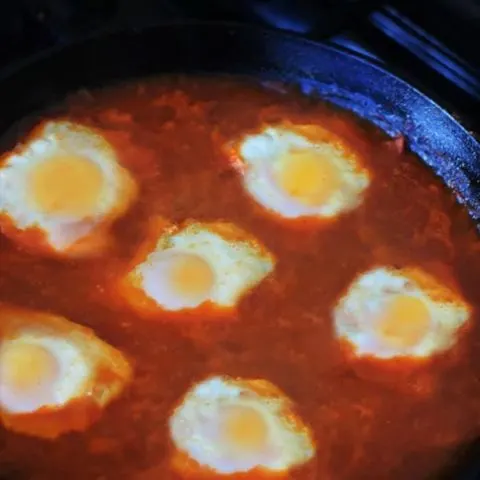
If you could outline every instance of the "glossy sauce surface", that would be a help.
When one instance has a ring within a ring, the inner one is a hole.
[[[446,189],[420,161],[373,128],[344,113],[290,90],[258,86],[243,79],[201,79],[177,77],[125,85],[96,92],[81,91],[51,113],[52,118],[66,118],[99,128],[141,187],[140,200],[114,227],[118,242],[103,258],[78,261],[47,258],[28,253],[0,234],[0,300],[28,308],[51,311],[94,329],[100,337],[124,352],[134,362],[135,379],[122,398],[107,409],[98,423],[83,434],[69,434],[51,443],[16,435],[0,429],[0,478],[45,480],[55,478],[113,480],[181,479],[169,469],[168,415],[191,385],[213,374],[267,378],[297,402],[299,414],[314,429],[317,445],[317,459],[291,473],[289,478],[301,480],[385,479],[423,479],[441,470],[456,448],[480,432],[480,294],[480,242],[472,222]],[[243,299],[236,313],[215,316],[162,313],[153,318],[134,313],[120,301],[110,286],[122,275],[141,244],[153,214],[177,220],[219,220],[234,222],[260,239],[278,258],[275,272]],[[334,220],[289,223],[267,213],[247,195],[238,174],[229,167],[223,145],[268,123],[287,121],[325,125],[346,140],[364,157],[365,166],[371,171],[372,182],[360,207]],[[378,265],[416,265],[426,269],[446,284],[456,283],[474,312],[456,347],[444,355],[420,365],[404,362],[381,363],[348,359],[334,338],[330,310],[357,274]]]

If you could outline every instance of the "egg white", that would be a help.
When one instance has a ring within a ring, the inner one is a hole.
[[[470,313],[468,305],[458,296],[441,285],[432,277],[417,269],[408,269],[398,270],[381,266],[359,276],[350,286],[347,292],[338,302],[333,311],[334,325],[337,337],[347,341],[353,348],[357,356],[372,356],[382,359],[389,359],[397,357],[410,357],[425,358],[447,350],[455,344],[458,330],[468,321]],[[397,295],[406,295],[422,300],[428,310],[430,319],[428,331],[416,344],[408,346],[386,344],[375,330],[375,319],[379,318],[387,304]]]
[[[2,357],[2,349],[7,345],[11,346],[19,343],[24,343],[41,346],[54,355],[60,367],[59,378],[51,387],[48,396],[48,400],[44,398],[27,397],[23,395],[19,398],[18,394],[12,393],[8,385],[0,380],[0,406],[11,413],[28,413],[44,407],[61,407],[73,398],[82,396],[86,388],[90,374],[90,366],[79,350],[65,338],[48,336],[38,336],[31,332],[0,345],[0,362]]]
[[[245,167],[244,172],[243,184],[251,196],[261,205],[272,212],[289,219],[304,217],[330,218],[355,208],[361,203],[364,193],[370,182],[369,176],[366,170],[360,166],[354,154],[341,147],[338,143],[323,141],[315,142],[293,130],[281,127],[267,127],[260,133],[247,136],[239,145],[238,154]],[[339,188],[331,193],[324,202],[317,205],[309,205],[301,202],[283,190],[274,179],[273,171],[280,158],[293,150],[315,152],[326,158],[341,172],[341,184]]]
[[[112,146],[97,132],[87,127],[68,121],[49,121],[22,147],[21,151],[14,151],[4,159],[4,163],[0,167],[0,216],[6,215],[17,230],[22,231],[31,228],[37,228],[43,232],[50,247],[55,251],[64,253],[77,242],[93,234],[98,227],[110,223],[124,213],[136,195],[136,185],[128,171],[118,163],[118,158]],[[95,211],[87,215],[44,212],[33,203],[29,197],[29,175],[32,170],[53,157],[62,155],[73,155],[87,159],[100,169],[103,182],[99,200],[95,206]]]
[[[166,229],[157,240],[156,245],[143,262],[137,265],[129,275],[130,282],[136,285],[152,300],[160,307],[169,310],[192,309],[206,302],[210,302],[220,307],[229,308],[235,306],[243,295],[258,284],[273,271],[275,263],[274,256],[252,236],[232,224],[220,222],[206,223],[194,222],[178,229]],[[203,260],[213,272],[214,281],[208,294],[190,297],[183,296],[173,291],[169,284],[167,265],[183,255],[193,255]]]
[[[0,304],[0,362],[3,350],[21,344],[41,346],[55,358],[59,368],[57,374],[51,384],[41,388],[44,392],[39,399],[16,391],[0,378],[0,420],[6,428],[29,435],[50,438],[54,438],[69,431],[82,429],[87,427],[96,420],[97,416],[92,414],[93,410],[103,409],[120,395],[131,378],[132,369],[128,361],[121,352],[98,338],[92,330],[72,322],[60,316],[45,312],[29,310]],[[67,417],[61,417],[61,411],[73,405],[73,413]],[[79,428],[75,415],[75,411],[82,420]],[[34,417],[33,421],[25,420],[27,414]],[[42,413],[41,417],[35,418],[37,412]],[[44,418],[45,412],[53,415]]]
[[[262,380],[235,379],[224,376],[215,376],[197,384],[189,390],[170,418],[169,423],[171,437],[175,447],[201,466],[225,475],[249,471],[258,468],[276,472],[282,472],[305,463],[315,456],[315,444],[310,430],[293,412],[293,402],[268,381]],[[237,450],[222,438],[221,429],[222,412],[233,406],[252,408],[261,415],[267,426],[267,444],[259,451],[245,453]]]

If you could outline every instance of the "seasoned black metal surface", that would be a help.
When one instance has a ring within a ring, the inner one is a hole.
[[[306,93],[319,95],[371,121],[392,135],[404,134],[411,149],[415,152],[442,177],[447,185],[456,192],[460,202],[464,203],[473,218],[480,224],[480,145],[459,123],[426,96],[381,68],[340,49],[324,44],[318,44],[293,36],[248,26],[191,21],[146,28],[131,28],[121,32],[91,38],[67,47],[60,47],[5,71],[0,81],[0,103],[3,107],[0,122],[0,133],[6,130],[20,118],[61,99],[69,91],[85,86],[96,86],[117,80],[163,72],[230,74],[253,75],[260,79],[270,80],[274,79],[298,84]],[[476,477],[477,464],[463,460],[455,468],[470,468],[467,473],[448,472],[449,478],[469,480]],[[172,45],[176,48],[160,48]]]
[[[69,89],[87,84],[96,84],[115,79],[158,72],[202,72],[246,74],[298,83],[305,92],[317,94],[373,122],[392,135],[404,134],[408,140],[410,148],[427,162],[458,195],[459,201],[465,204],[476,221],[480,221],[480,150],[478,142],[448,114],[429,99],[406,83],[383,70],[344,51],[277,32],[246,26],[226,26],[222,24],[193,21],[142,29],[132,29],[79,43],[67,48],[58,48],[54,55],[47,54],[4,77],[0,91],[0,103],[3,107],[0,127],[5,130],[16,118],[59,98]],[[159,45],[175,45],[175,48],[158,48]]]
[[[190,19],[240,21],[251,24],[263,25],[296,32],[315,40],[324,40],[327,35],[331,42],[376,59],[402,75],[454,115],[472,131],[480,132],[480,79],[479,50],[473,39],[480,28],[479,5],[477,0],[427,0],[420,2],[412,0],[241,0],[234,3],[215,0],[92,0],[19,0],[5,3],[0,9],[0,66],[52,46],[64,43],[95,30],[116,27],[139,27],[160,21]]]

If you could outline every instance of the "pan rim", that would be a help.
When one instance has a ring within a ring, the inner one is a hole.
[[[147,31],[170,27],[186,27],[199,26],[217,28],[229,28],[237,30],[249,31],[279,36],[286,40],[293,40],[298,43],[323,48],[333,53],[338,53],[345,56],[353,58],[357,61],[394,79],[423,97],[461,127],[467,135],[473,138],[480,149],[480,141],[456,118],[446,109],[419,88],[411,83],[393,68],[384,66],[362,54],[337,45],[332,45],[329,40],[316,40],[306,37],[300,33],[282,30],[275,27],[255,25],[243,22],[215,20],[182,19],[184,20],[169,20],[150,22],[140,26],[121,25],[98,29],[63,43],[49,47],[19,60],[13,62],[0,70],[0,82],[20,73],[22,69],[74,47],[90,42],[117,35],[128,34],[139,35]]]
[[[167,19],[163,21],[152,21],[140,26],[134,25],[111,25],[39,52],[9,66],[0,75],[0,82],[15,84],[24,82],[23,71],[36,68],[44,63],[53,62],[72,51],[75,56],[78,50],[96,51],[96,42],[103,48],[117,39],[120,46],[143,36],[167,35],[169,30],[180,37],[189,30],[200,39],[206,32],[221,38],[265,40],[265,48],[270,49],[259,63],[253,58],[251,66],[245,65],[245,76],[251,67],[250,75],[272,76],[294,84],[306,85],[310,90],[305,91],[345,109],[374,124],[390,136],[405,135],[411,150],[440,177],[447,188],[454,193],[458,201],[467,211],[480,233],[480,141],[448,111],[419,89],[401,76],[383,66],[345,48],[334,46],[324,41],[315,41],[294,32],[286,32],[275,28],[230,21],[185,19]],[[325,66],[319,67],[315,57],[324,53],[327,62],[333,62],[331,70],[333,76],[336,71],[347,78],[341,69],[346,66],[359,70],[361,77],[353,74],[354,84],[349,86],[347,79],[325,77]],[[212,73],[207,64],[205,69],[197,66],[193,70],[186,66],[185,73]],[[284,49],[306,55],[292,61]],[[244,72],[236,72],[214,66],[213,72],[239,74]],[[265,75],[261,64],[268,59],[272,65],[265,64]],[[183,68],[176,67],[171,73],[181,73]],[[282,45],[281,52],[275,45]]]

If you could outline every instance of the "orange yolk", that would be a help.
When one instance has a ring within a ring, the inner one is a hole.
[[[95,163],[84,157],[72,155],[58,155],[41,162],[31,170],[29,179],[30,199],[35,208],[46,214],[89,215],[94,213],[103,189],[104,178],[101,170]]]
[[[320,205],[326,201],[340,187],[341,181],[340,173],[337,167],[327,158],[315,152],[304,150],[291,151],[286,155],[280,158],[275,168],[276,179],[279,185],[287,194],[306,205]]]
[[[28,392],[48,383],[53,383],[58,373],[58,363],[54,356],[46,349],[40,345],[24,343],[20,343],[7,346],[0,353],[0,376],[3,382],[11,388],[16,391]]]
[[[227,414],[224,426],[225,439],[228,444],[244,451],[257,451],[263,448],[268,443],[268,426],[260,413],[251,407],[237,406],[230,409]]]
[[[378,330],[382,337],[386,340],[397,345],[407,346],[412,346],[419,342],[426,334],[429,330],[430,320],[429,310],[422,300],[416,297],[405,295],[401,295],[395,297],[390,303],[383,315],[379,325]]]
[[[188,297],[207,296],[214,284],[214,273],[208,263],[201,258],[195,255],[186,254],[177,257],[172,265],[169,278],[173,289],[180,294]]]

